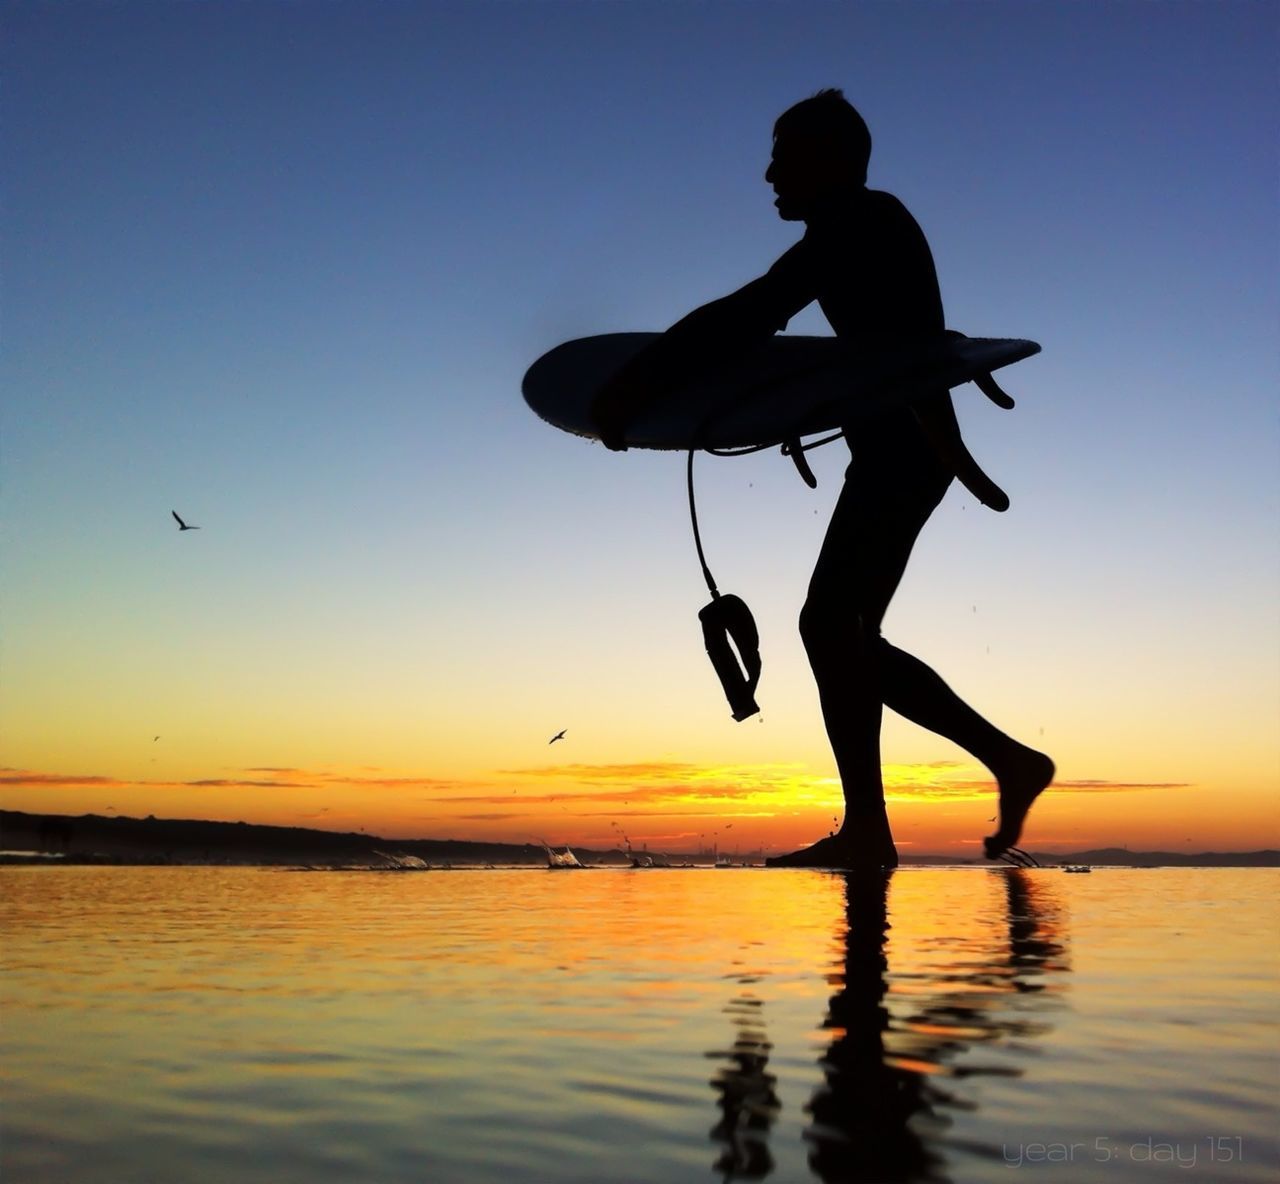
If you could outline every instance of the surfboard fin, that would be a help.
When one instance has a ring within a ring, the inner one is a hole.
[[[989,399],[998,406],[1007,410],[1014,408],[1015,402],[994,380],[990,372],[975,376],[972,380]],[[955,330],[945,330],[944,336],[948,339],[954,341],[967,340],[967,335]]]
[[[754,696],[761,672],[758,630],[749,608],[740,598],[732,594],[717,594],[699,613],[706,650],[728,700],[734,720],[739,722],[760,711]]]
[[[993,403],[1006,410],[1013,409],[1015,405],[1014,399],[1005,392],[994,380],[990,373],[983,375],[978,375],[973,380],[978,387]]]

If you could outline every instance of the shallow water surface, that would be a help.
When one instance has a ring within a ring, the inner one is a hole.
[[[1266,869],[1099,870],[1086,878],[1054,870],[908,869],[872,881],[820,872],[735,869],[300,874],[256,869],[40,868],[0,870],[3,1106],[0,1176],[5,1183],[182,1184],[578,1181],[985,1181],[1028,1171],[1062,1180],[1272,1180],[1277,1174],[1275,1002],[1278,872]]]

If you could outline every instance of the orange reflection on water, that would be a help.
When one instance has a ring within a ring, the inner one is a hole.
[[[870,878],[806,871],[631,870],[293,874],[242,869],[37,868],[1,871],[0,928],[6,966],[0,1052],[20,1089],[6,1101],[6,1164],[25,1164],[26,1178],[90,1184],[97,1149],[123,1179],[179,1179],[220,1184],[248,1164],[273,1165],[316,1152],[306,1174],[319,1184],[356,1179],[444,1179],[556,1178],[567,1156],[638,1184],[715,1177],[909,1181],[985,1178],[975,1164],[1002,1168],[998,1146],[1028,1129],[1117,1132],[1117,1115],[1141,1113],[1150,1130],[1170,1130],[1190,1112],[1199,1127],[1254,1131],[1268,1093],[1259,1070],[1259,888],[1270,874],[1117,872],[1077,878],[1051,870],[906,870]],[[1219,1099],[1200,1068],[1231,1062]],[[1163,1111],[1153,1081],[1173,1091]]]

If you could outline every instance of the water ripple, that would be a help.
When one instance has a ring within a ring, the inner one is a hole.
[[[996,1180],[1053,1152],[1074,1157],[1060,1179],[1151,1180],[1145,1148],[1196,1147],[1205,1179],[1264,1180],[1279,1166],[1271,1135],[1278,1073],[1269,1049],[1275,956],[1258,935],[1275,929],[1274,872],[1198,872],[906,871],[871,879],[812,872],[545,875],[532,871],[455,872],[448,876],[293,876],[243,869],[23,868],[0,871],[5,1137],[0,1165],[5,1182],[253,1184],[442,1181],[446,1184],[510,1184],[511,1179],[564,1182]]]

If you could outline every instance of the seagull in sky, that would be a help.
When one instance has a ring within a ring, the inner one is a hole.
[[[562,729],[547,742],[551,744],[564,738],[567,731],[567,729]]]
[[[180,516],[175,511],[171,511],[173,517],[179,525],[181,531],[200,529],[200,527],[186,524]]]

